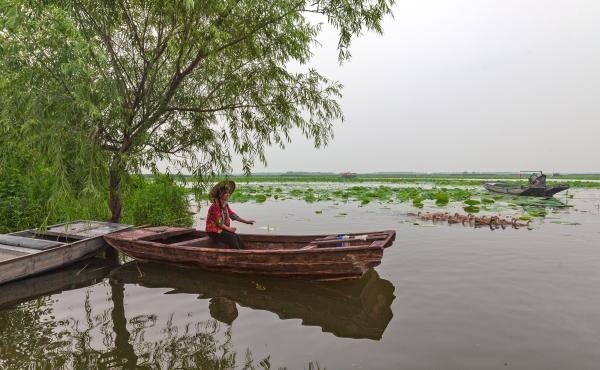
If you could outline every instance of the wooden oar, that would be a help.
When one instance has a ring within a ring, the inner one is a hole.
[[[356,242],[365,242],[377,240],[383,240],[387,238],[389,236],[385,235],[385,236],[381,235],[383,236],[368,236],[366,241],[362,239],[350,238],[345,239],[325,240],[316,240],[311,242],[310,244],[322,245],[333,244],[341,243]]]
[[[349,237],[354,238],[357,236],[367,235],[368,238],[377,238],[379,237],[386,238],[390,235],[386,233],[379,233],[375,234],[364,234],[358,235],[356,234]],[[346,239],[338,239],[339,235],[330,235],[324,238],[319,238],[315,239],[315,241],[336,240],[348,240]],[[344,235],[345,234],[340,234],[340,235]]]

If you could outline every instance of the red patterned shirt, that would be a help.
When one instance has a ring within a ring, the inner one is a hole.
[[[220,233],[222,232],[221,225],[230,226],[230,219],[236,220],[239,216],[233,212],[227,203],[223,208],[217,203],[213,203],[209,208],[206,220],[206,232],[215,232]]]

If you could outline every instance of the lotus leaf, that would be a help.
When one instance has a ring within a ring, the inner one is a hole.
[[[555,224],[566,225],[573,226],[582,225],[579,223],[575,222],[557,221],[550,221],[550,222]]]
[[[472,213],[477,213],[481,210],[478,207],[474,206],[466,206],[468,207],[463,207],[463,209],[465,212]]]
[[[313,202],[318,199],[312,194],[309,194],[305,196],[304,199],[307,202]]]
[[[440,202],[445,203],[449,202],[449,196],[445,193],[437,193],[435,196],[436,201]]]

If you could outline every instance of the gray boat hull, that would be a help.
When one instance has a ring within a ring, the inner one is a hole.
[[[494,193],[507,195],[522,196],[550,197],[559,192],[569,189],[570,185],[555,185],[551,186],[541,185],[533,185],[529,184],[525,185],[520,185],[508,186],[503,183],[498,183],[482,182],[482,186],[487,190]]]

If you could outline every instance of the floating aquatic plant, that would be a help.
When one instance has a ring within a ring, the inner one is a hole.
[[[557,221],[550,221],[550,223],[564,225],[575,226],[582,225],[579,223],[575,222]]]
[[[480,210],[480,208],[475,206],[466,206],[468,207],[463,207],[463,209],[465,212],[472,213],[478,213]]]

